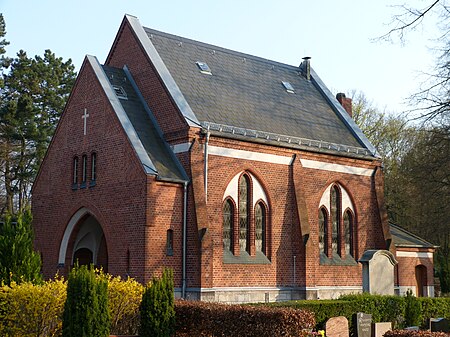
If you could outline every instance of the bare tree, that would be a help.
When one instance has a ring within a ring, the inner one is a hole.
[[[425,23],[425,19],[440,28],[440,35],[435,37],[434,41],[435,45],[434,49],[436,53],[436,61],[434,69],[424,72],[427,78],[422,84],[416,93],[410,97],[410,104],[412,107],[409,111],[409,118],[423,121],[425,124],[440,125],[444,125],[449,122],[450,110],[450,5],[448,5],[448,0],[430,0],[428,4],[423,8],[419,9],[404,5],[393,6],[399,10],[399,14],[394,15],[390,24],[392,27],[387,33],[379,37],[378,40],[393,40],[398,38],[401,43],[405,43],[405,37],[407,33],[416,29],[421,25]]]

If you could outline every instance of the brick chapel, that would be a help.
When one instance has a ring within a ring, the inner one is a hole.
[[[130,276],[144,283],[167,267],[174,269],[176,295],[186,298],[230,302],[251,302],[311,298],[333,298],[345,293],[360,292],[364,290],[362,257],[384,250],[395,263],[395,290],[400,293],[411,287],[418,295],[433,296],[433,246],[389,225],[384,200],[382,163],[375,149],[351,118],[351,101],[341,93],[335,98],[310,65],[310,59],[305,57],[299,66],[292,66],[153,30],[142,26],[136,17],[125,15],[104,66],[93,56],[86,57],[35,182],[32,195],[36,249],[42,253],[44,277],[66,274],[75,261],[94,264],[114,275]]]

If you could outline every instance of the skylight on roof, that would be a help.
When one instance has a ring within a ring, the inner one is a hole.
[[[122,88],[124,87],[118,86],[113,86],[114,91],[117,97],[123,99],[127,99],[127,95],[124,89]]]
[[[207,64],[208,63],[197,61],[196,63],[198,67],[199,68],[201,73],[206,74],[212,75],[212,74],[211,70]]]
[[[288,93],[295,93],[295,91],[293,87],[290,82],[284,81],[282,81],[282,83]]]

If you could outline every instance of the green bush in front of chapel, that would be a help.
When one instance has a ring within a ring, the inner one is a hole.
[[[97,277],[93,267],[81,266],[76,266],[70,273],[67,286],[67,298],[64,306],[63,321],[63,337],[105,337],[109,336],[110,326],[110,315],[108,305],[108,288],[107,280],[101,277]]]
[[[161,278],[153,278],[152,282],[148,285],[146,287],[142,297],[142,301],[140,307],[140,320],[139,337],[169,337],[174,335],[175,331],[175,316],[174,293],[174,288],[173,273],[171,269],[165,269]]]

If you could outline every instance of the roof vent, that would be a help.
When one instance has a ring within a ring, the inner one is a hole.
[[[281,82],[285,88],[288,93],[295,93],[295,91],[293,87],[290,82],[285,81],[281,81]]]
[[[207,64],[208,63],[197,61],[196,63],[198,67],[199,68],[201,73],[205,74],[212,75],[212,74],[211,70]]]
[[[124,89],[120,86],[115,86],[114,84],[113,88],[115,93],[118,98],[123,99],[127,99],[127,95]]]

